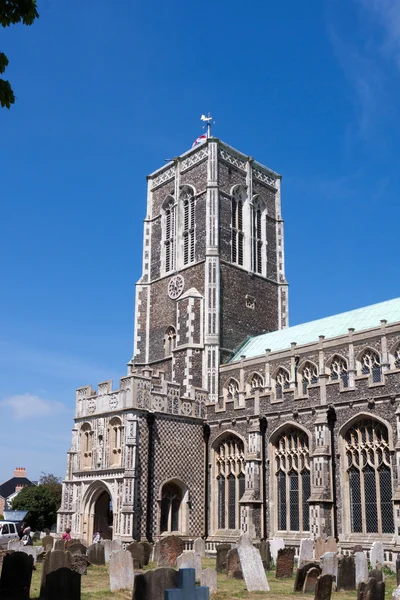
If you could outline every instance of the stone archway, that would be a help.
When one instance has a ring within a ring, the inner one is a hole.
[[[104,490],[95,502],[94,511],[94,531],[101,531],[102,539],[112,539],[113,525],[113,521],[112,500],[109,493]]]
[[[81,536],[91,545],[93,536],[97,529],[101,529],[103,539],[112,539],[113,535],[113,501],[111,491],[108,486],[104,481],[96,481],[91,484],[84,495],[82,506],[83,506],[83,516]]]

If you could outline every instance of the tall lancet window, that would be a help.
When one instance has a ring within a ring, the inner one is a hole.
[[[244,264],[243,251],[244,242],[243,219],[243,215],[245,195],[245,189],[241,186],[237,186],[234,190],[232,196],[231,221],[231,256],[232,262],[242,266]]]
[[[175,262],[175,205],[173,197],[168,197],[164,204],[164,258],[165,272],[167,273],[174,270]]]
[[[263,259],[264,255],[263,248],[263,220],[265,224],[264,212],[265,208],[262,202],[256,197],[253,203],[253,230],[252,234],[253,242],[253,268],[254,272],[261,274],[263,273]]]
[[[182,192],[181,197],[183,208],[183,247],[184,265],[194,262],[195,258],[195,198],[192,189],[185,187]]]

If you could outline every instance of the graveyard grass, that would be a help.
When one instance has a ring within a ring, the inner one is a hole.
[[[275,576],[275,571],[270,571],[267,575],[271,591],[267,593],[261,592],[247,592],[243,580],[228,579],[223,573],[218,573],[218,591],[215,595],[211,596],[211,600],[259,600],[264,597],[270,600],[294,599],[299,600],[312,600],[313,594],[293,593],[294,578],[277,580]],[[111,593],[109,587],[109,577],[108,566],[89,566],[87,577],[82,575],[82,591],[81,600],[109,599],[120,600],[131,600],[132,594],[125,591]],[[31,599],[39,599],[42,565],[38,564],[33,574],[31,590]],[[386,575],[386,586],[385,599],[391,599],[392,590],[396,588],[396,580],[394,575]],[[332,600],[346,600],[357,597],[357,592],[332,593]],[[215,559],[203,559],[202,563],[203,569],[208,567],[215,568]],[[144,569],[157,568],[154,563]]]

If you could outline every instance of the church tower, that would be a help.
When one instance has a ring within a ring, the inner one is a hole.
[[[205,141],[162,167],[148,176],[147,210],[144,227],[143,272],[136,289],[135,339],[131,370],[147,368],[164,373],[165,378],[182,384],[185,395],[192,396],[194,388],[208,389],[211,403],[218,400],[218,366],[227,360],[246,337],[288,327],[288,286],[285,278],[283,222],[281,216],[280,188],[281,176],[214,137],[209,137]]]

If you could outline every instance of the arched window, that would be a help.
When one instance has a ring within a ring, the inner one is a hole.
[[[113,466],[113,467],[121,465],[122,451],[122,425],[121,420],[117,417],[115,417],[110,420],[109,425],[109,466]]]
[[[195,258],[195,199],[191,188],[185,187],[181,194],[181,198],[183,210],[183,251],[184,265],[194,262]]]
[[[240,507],[239,502],[245,491],[245,465],[244,446],[242,441],[234,435],[230,435],[223,440],[218,446],[215,451],[215,457],[218,499],[218,529],[240,529]]]
[[[253,268],[254,272],[261,274],[263,273],[263,259],[264,255],[263,250],[264,234],[263,227],[266,227],[264,215],[265,207],[263,202],[257,197],[253,201],[253,221],[252,225],[253,253]]]
[[[398,346],[394,352],[394,365],[396,369],[400,369],[400,346]]]
[[[181,531],[181,520],[180,516],[182,500],[182,489],[175,483],[171,482],[164,485],[162,489],[161,504],[160,533],[166,532],[170,533],[172,532]]]
[[[344,436],[345,464],[349,497],[350,527],[352,532],[363,533],[394,533],[394,527],[392,497],[392,485],[391,466],[388,435],[387,428],[379,422],[372,419],[362,419],[348,429]]]
[[[308,393],[308,389],[309,385],[318,383],[318,376],[317,367],[310,362],[306,362],[301,370],[301,384],[302,394],[305,395]]]
[[[239,397],[239,384],[235,379],[231,378],[227,383],[225,387],[226,391],[226,399],[229,401],[238,401]]]
[[[373,350],[368,348],[363,353],[360,358],[361,370],[361,374],[370,376],[373,383],[381,382],[381,367],[379,354]]]
[[[308,532],[310,527],[309,516],[309,506],[308,502],[311,492],[308,435],[298,428],[291,428],[279,435],[274,446],[275,471],[277,498],[277,516],[278,520],[277,529],[284,531],[293,531]]]
[[[249,383],[250,393],[255,391],[255,390],[263,387],[264,385],[264,380],[262,376],[258,373],[253,373],[249,380]]]
[[[164,211],[164,228],[163,232],[164,244],[164,258],[165,272],[167,273],[174,270],[175,264],[175,203],[173,197],[168,197],[164,203],[163,207]]]
[[[164,336],[164,357],[168,357],[172,355],[172,351],[175,349],[176,343],[176,332],[174,327],[170,326],[171,327],[168,327]]]
[[[81,428],[80,435],[81,464],[81,470],[90,469],[92,466],[92,452],[93,436],[93,432],[89,423],[84,423]]]
[[[232,263],[240,265],[244,265],[243,258],[244,232],[243,229],[243,212],[245,197],[245,189],[241,186],[237,186],[234,190],[232,195],[231,214],[231,255]]]
[[[275,391],[276,399],[283,399],[283,391],[290,388],[290,378],[289,374],[286,369],[280,368],[277,372],[275,376]]]
[[[347,361],[342,357],[337,355],[333,357],[331,362],[330,369],[331,373],[330,378],[333,381],[341,381],[344,387],[348,387],[348,380]]]

